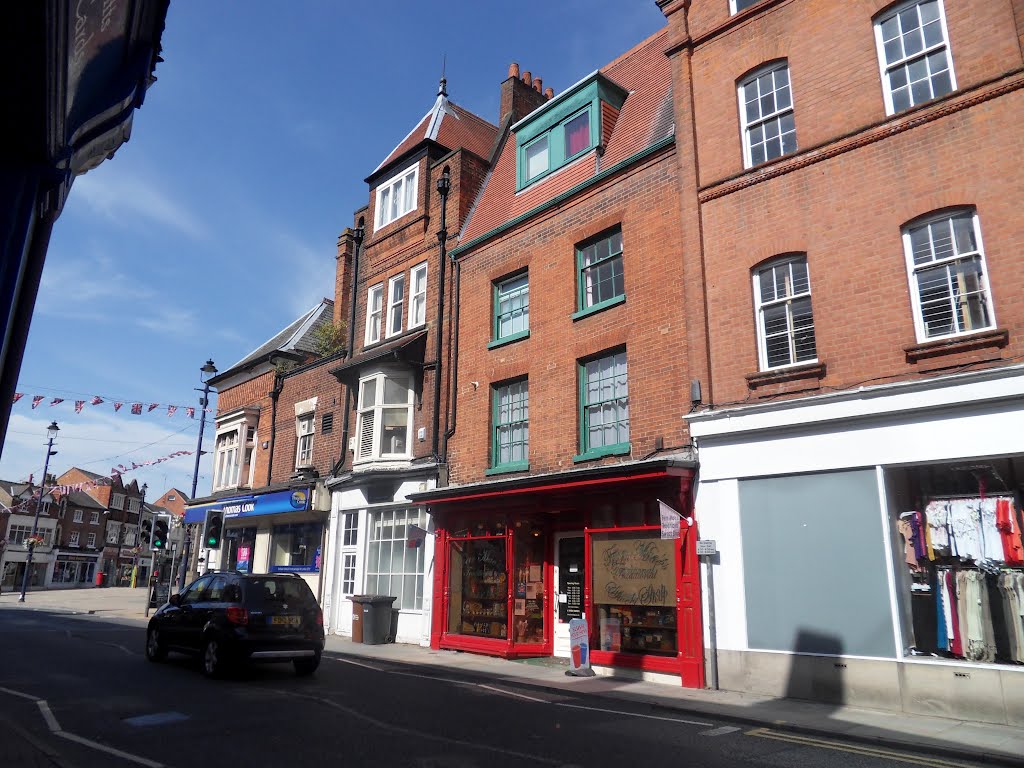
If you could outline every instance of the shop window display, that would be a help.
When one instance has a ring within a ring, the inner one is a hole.
[[[676,550],[679,540],[662,540],[658,531],[615,532],[595,533],[591,536],[592,586],[594,607],[597,615],[599,650],[635,654],[674,655],[678,652],[676,597]]]
[[[895,487],[898,504],[894,517],[897,564],[900,569],[907,655],[991,663],[1024,664],[1024,545],[1022,541],[1022,515],[1015,486],[1013,465],[1007,460],[956,466],[938,466],[892,471],[890,481]]]
[[[524,644],[539,644],[544,642],[544,550],[545,540],[539,528],[519,523],[515,529],[514,545],[515,573],[513,602],[514,624],[514,642]]]
[[[453,634],[467,635],[504,640],[508,638],[508,573],[506,555],[506,538],[502,536],[470,539],[452,540],[450,550],[450,603],[448,631]]]

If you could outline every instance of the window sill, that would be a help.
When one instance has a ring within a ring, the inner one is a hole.
[[[578,463],[598,459],[609,456],[626,455],[631,453],[631,443],[623,443],[589,450],[581,454],[573,456],[573,462]]]
[[[493,349],[522,340],[530,337],[530,330],[526,330],[492,341],[487,344],[487,349]]]
[[[600,303],[573,313],[571,317],[574,322],[588,316],[618,305],[625,303],[626,297],[624,294]]]
[[[530,467],[529,463],[516,464],[502,465],[484,470],[485,476],[491,476],[511,473],[528,471]]]
[[[926,342],[903,348],[908,363],[916,363],[936,357],[974,351],[989,348],[1002,348],[1008,345],[1009,337],[1009,331],[1004,328],[983,331],[967,335]]]
[[[745,376],[749,390],[754,390],[764,387],[775,385],[779,385],[780,391],[772,393],[777,394],[813,388],[818,388],[820,380],[826,375],[826,365],[822,361],[810,364],[800,365],[763,371]],[[811,383],[812,378],[818,380]]]

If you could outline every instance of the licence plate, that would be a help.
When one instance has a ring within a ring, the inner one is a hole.
[[[279,615],[275,616],[269,617],[269,623],[273,625],[298,626],[301,624],[301,616],[286,615],[284,616]]]

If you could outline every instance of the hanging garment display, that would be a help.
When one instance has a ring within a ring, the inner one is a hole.
[[[951,570],[946,570],[944,577],[945,584],[944,591],[944,606],[946,607],[951,627],[950,640],[950,652],[958,656],[963,656],[961,633],[961,626],[959,618],[955,577],[955,573]]]
[[[997,499],[995,515],[996,527],[1000,534],[1003,551],[1003,559],[1007,564],[1016,565],[1024,565],[1024,545],[1022,545],[1021,533],[1017,523],[1013,502],[1008,499]]]

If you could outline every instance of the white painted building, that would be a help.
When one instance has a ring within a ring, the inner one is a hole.
[[[1024,480],[1024,365],[1006,367],[691,415],[687,417],[698,449],[700,472],[696,508],[700,538],[716,540],[712,596],[704,579],[706,643],[711,639],[708,605],[714,601],[718,680],[723,688],[1024,726],[1024,664],[1013,659],[1024,652],[1013,632],[1023,633],[1021,615],[1012,616],[998,582],[1024,570],[1003,552],[991,512],[1011,510],[1020,526],[1021,484]],[[968,592],[957,603],[957,578],[987,581],[987,602]],[[967,598],[980,608],[972,615]]]

